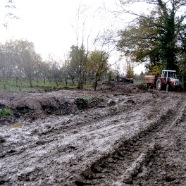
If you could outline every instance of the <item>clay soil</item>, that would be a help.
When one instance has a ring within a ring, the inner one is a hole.
[[[184,93],[158,91],[154,90],[150,91],[143,91],[133,87],[127,89],[126,87],[122,90],[93,91],[63,90],[48,93],[12,94],[0,94],[0,107],[4,107],[12,109],[14,115],[8,118],[4,117],[0,117],[0,185],[11,186],[81,186],[85,185],[120,186],[155,186],[186,185],[186,97]]]

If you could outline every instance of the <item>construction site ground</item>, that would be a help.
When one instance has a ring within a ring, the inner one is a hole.
[[[14,115],[8,118],[1,118],[0,125],[0,185],[9,186],[82,186],[84,185],[107,186],[169,186],[178,185],[182,186],[186,185],[186,97],[185,93],[150,90],[143,90],[133,87],[124,88],[119,90],[92,91],[88,90],[60,90],[55,92],[18,94],[14,93],[4,93],[0,95],[0,106],[12,109],[14,111]]]

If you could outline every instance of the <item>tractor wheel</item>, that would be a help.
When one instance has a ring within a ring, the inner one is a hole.
[[[161,90],[162,88],[162,82],[159,78],[156,83],[156,88],[157,90]]]

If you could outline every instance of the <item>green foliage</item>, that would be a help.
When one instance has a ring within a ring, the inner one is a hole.
[[[82,89],[84,84],[84,80],[86,69],[87,58],[87,54],[83,45],[81,47],[75,46],[74,45],[71,47],[70,56],[69,54],[70,60],[68,61],[68,65],[67,67],[68,73],[72,80],[72,82],[75,78],[76,76],[78,79],[78,88],[81,89]]]
[[[23,81],[22,84],[22,88],[21,92],[37,92],[48,91],[59,90],[64,88],[71,89],[76,89],[77,87],[76,85],[70,84],[60,83],[57,85],[53,82],[47,81],[44,83],[40,81],[38,82],[33,81],[33,85],[31,88],[28,81]],[[11,80],[7,86],[6,92],[20,92],[19,86],[16,86],[16,82],[12,80],[12,82]],[[5,91],[2,83],[0,81],[0,92],[4,92]],[[93,86],[90,84],[86,84],[85,83],[84,88],[90,89]]]
[[[163,71],[163,66],[159,66],[155,65],[157,66],[151,66],[149,71],[151,74],[158,75],[158,76],[161,75],[162,69]]]
[[[65,86],[64,84],[59,84],[59,85],[58,87],[55,83],[47,81],[46,80],[45,84],[42,82],[33,82],[33,86],[31,88],[29,82],[27,81],[23,81],[22,83],[22,87],[21,92],[31,92],[44,91],[48,91],[61,88]],[[3,85],[0,81],[0,92],[5,92],[3,91],[10,92],[20,92],[20,87],[16,85],[16,82],[12,80],[11,82],[10,80],[7,86],[5,91]]]
[[[120,33],[120,39],[117,45],[118,49],[125,53],[125,55],[130,56],[132,60],[138,62],[145,61],[149,60],[151,65],[149,67],[155,68],[156,66],[159,68],[163,67],[165,69],[178,69],[177,60],[181,50],[181,45],[179,45],[183,42],[180,38],[180,35],[185,32],[186,25],[185,22],[185,15],[181,15],[178,11],[185,7],[185,3],[183,0],[173,1],[167,0],[169,1],[157,0],[153,1],[149,0],[145,1],[139,1],[141,2],[145,2],[149,4],[149,5],[154,4],[154,8],[149,15],[139,15],[134,24],[126,29],[122,30]],[[131,0],[127,1],[119,0],[123,6],[131,3],[140,2],[137,0]],[[136,16],[137,14],[134,12]]]
[[[6,108],[2,108],[4,109],[0,109],[0,114],[1,118],[3,116],[11,116],[13,114],[11,110]]]
[[[93,72],[94,73],[98,73],[102,74],[102,73],[106,72],[106,71],[108,68],[108,57],[109,57],[107,53],[103,51],[94,51],[89,55],[88,62],[88,67],[89,71]]]
[[[93,74],[95,78],[94,79],[94,83],[93,85],[95,91],[97,87],[97,81],[100,80],[101,76],[105,73],[107,72],[108,68],[108,60],[109,56],[106,52],[102,51],[95,51],[91,52],[88,58],[87,68],[89,71],[89,72]]]
[[[129,78],[134,78],[134,72],[132,67],[130,63],[128,63],[127,66],[126,77]]]

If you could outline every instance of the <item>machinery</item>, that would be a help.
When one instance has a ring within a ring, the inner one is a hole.
[[[166,89],[167,91],[170,90],[175,90],[180,88],[180,84],[179,79],[178,79],[176,74],[176,70],[162,70],[162,73],[160,77],[153,75],[145,75],[144,79],[144,83],[147,84],[147,88],[152,87],[156,87],[157,91],[158,90]]]

